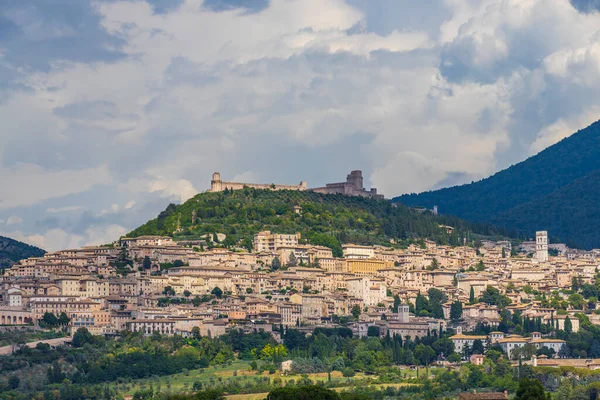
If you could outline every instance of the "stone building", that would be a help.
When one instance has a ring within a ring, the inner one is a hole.
[[[315,188],[310,190],[318,193],[329,194],[342,194],[352,196],[359,196],[377,198],[383,198],[383,195],[377,193],[377,189],[373,188],[366,190],[363,185],[363,180],[362,171],[358,170],[354,170],[347,175],[346,182],[334,183],[328,183],[325,187]]]
[[[303,191],[307,190],[307,182],[303,181],[298,185],[265,184],[260,184],[236,182],[221,181],[221,176],[219,172],[215,172],[212,176],[211,185],[209,192],[220,192],[226,189],[231,190],[239,190],[245,187],[259,189],[265,189],[277,191],[280,190],[292,190]]]

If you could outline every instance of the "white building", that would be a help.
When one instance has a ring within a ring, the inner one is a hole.
[[[350,296],[363,299],[364,304],[368,306],[374,306],[384,301],[386,297],[386,288],[385,281],[381,278],[359,277],[355,278],[351,278],[346,280],[347,291]]]
[[[342,245],[343,254],[344,258],[351,259],[375,258],[375,251],[374,247],[370,246],[366,246],[351,244]]]
[[[544,262],[548,261],[548,231],[536,231],[536,259],[540,262]]]

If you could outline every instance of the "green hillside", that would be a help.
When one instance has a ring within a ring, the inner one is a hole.
[[[523,232],[530,236],[538,229],[549,226],[551,236],[585,247],[600,247],[600,235],[592,240],[581,232],[595,228],[595,221],[582,219],[580,226],[570,226],[568,219],[562,218],[563,223],[559,223],[555,220],[550,223],[551,215],[562,215],[565,211],[561,204],[554,201],[559,198],[568,203],[575,202],[589,211],[597,207],[597,197],[586,196],[580,199],[572,198],[573,192],[561,189],[600,168],[600,122],[597,122],[524,161],[483,180],[469,184],[416,194],[408,194],[397,197],[392,200],[410,206],[423,206],[429,208],[438,205],[441,213],[452,215],[469,220],[503,224],[505,227]],[[533,207],[535,203],[542,207]]]
[[[500,235],[506,233],[484,224],[468,223],[453,217],[435,216],[428,212],[420,213],[400,205],[395,207],[388,201],[338,195],[325,195],[312,192],[257,190],[247,188],[243,190],[215,193],[201,193],[180,205],[171,204],[159,216],[129,233],[128,236],[153,235],[170,235],[180,240],[199,238],[206,234],[223,233],[228,236],[221,245],[227,246],[238,245],[249,247],[253,235],[263,229],[279,233],[291,233],[300,232],[307,242],[331,247],[338,256],[341,251],[340,243],[375,244],[390,245],[390,239],[402,244],[428,237],[442,244],[461,244],[464,237],[472,238],[472,233],[483,235]],[[456,228],[451,235],[439,226],[448,225]],[[294,206],[302,206],[301,215],[294,212]]]
[[[44,255],[45,251],[39,248],[5,237],[0,236],[0,269],[8,268],[20,260],[30,257],[40,257]]]

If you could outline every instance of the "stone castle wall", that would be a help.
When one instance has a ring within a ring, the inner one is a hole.
[[[290,190],[303,191],[307,190],[307,182],[302,182],[298,185],[265,184],[256,184],[250,183],[232,182],[222,181],[214,178],[220,178],[220,174],[215,173],[211,182],[211,187],[210,192],[220,192],[226,189],[231,190],[240,190],[245,187],[257,189],[264,189],[276,191],[283,190]]]

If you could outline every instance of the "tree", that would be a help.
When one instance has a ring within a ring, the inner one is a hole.
[[[222,297],[223,292],[219,287],[215,287],[211,292],[212,295],[215,295],[215,297],[220,298]]]
[[[293,387],[289,386],[273,389],[266,397],[267,400],[287,400],[291,399],[304,400],[339,400],[340,398],[337,392],[325,388],[321,386],[308,386],[299,383],[299,386]]]
[[[191,331],[192,337],[198,340],[199,339],[201,338],[201,332],[199,327],[198,326],[194,326]]]
[[[175,290],[170,286],[165,286],[163,290],[163,294],[164,294],[168,296],[175,296],[176,294]]]
[[[183,266],[186,264],[181,260],[178,259],[173,262],[173,267],[178,268]]]
[[[87,328],[79,328],[73,336],[72,342],[72,346],[76,348],[81,347],[83,347],[86,343],[90,343],[90,344],[94,342],[94,338],[92,334],[89,332]]]
[[[54,325],[59,325],[59,321],[58,319],[54,314],[49,312],[45,312],[43,317],[41,321],[47,325],[55,326]]]
[[[475,268],[477,271],[481,271],[480,272],[485,270],[485,265],[483,261],[484,260],[480,260],[477,264]]]
[[[184,293],[183,293],[185,297],[189,297],[192,293],[188,290],[184,290]]]
[[[297,266],[297,260],[295,255],[294,252],[290,252],[287,265],[291,267],[293,267]]]
[[[379,337],[380,335],[380,331],[379,327],[375,326],[369,326],[367,332],[367,336],[372,337]]]
[[[511,300],[507,297],[501,294],[497,288],[491,286],[487,286],[486,290],[482,294],[482,296],[480,300],[490,305],[496,305],[500,308],[504,308],[511,303]]]
[[[469,301],[471,304],[475,303],[475,297],[474,288],[472,285],[470,289],[470,294]]]
[[[419,315],[423,311],[428,311],[429,307],[429,303],[427,299],[422,295],[421,296],[420,291],[417,295],[415,302],[415,314]]]
[[[393,313],[398,313],[399,307],[399,306],[401,303],[401,301],[398,295],[397,294],[393,296],[395,297],[394,298],[393,309],[392,308]]]
[[[416,359],[418,360],[421,365],[427,365],[433,360],[435,356],[435,352],[432,348],[421,343],[415,347],[413,354]]]
[[[68,325],[70,321],[70,319],[65,312],[61,312],[58,319],[58,323],[61,325]]]
[[[571,288],[573,292],[577,293],[579,290],[581,286],[580,284],[580,280],[576,277],[572,277],[572,286]]]
[[[564,323],[564,330],[569,336],[572,332],[572,323],[569,317],[570,316],[566,316]]]
[[[18,388],[20,383],[20,381],[19,377],[15,375],[11,375],[8,380],[8,384],[9,388],[13,390]]]
[[[274,271],[276,271],[281,268],[281,262],[279,258],[278,257],[274,257],[271,264],[271,269]]]
[[[501,256],[503,259],[506,258],[506,251],[504,247],[502,247],[502,252]]]
[[[66,376],[62,371],[61,365],[58,361],[54,361],[47,371],[47,377],[49,382],[52,383],[62,383]]]
[[[474,340],[472,348],[472,353],[475,354],[484,354],[485,350],[482,341],[479,339],[475,339],[477,340]]]
[[[152,264],[150,258],[147,256],[145,256],[142,263],[143,269],[146,270],[151,269]]]
[[[542,384],[538,379],[532,378],[533,379],[524,378],[520,380],[518,389],[516,393],[515,400],[549,400],[551,399],[550,395],[546,393]]]
[[[361,313],[361,311],[360,306],[355,304],[352,308],[351,312],[354,319],[358,320]]]
[[[451,304],[450,312],[450,316],[451,320],[456,321],[460,320],[462,317],[462,313],[463,309],[462,304],[460,301],[456,301]]]
[[[433,258],[432,261],[427,269],[433,271],[439,269],[439,263],[437,259],[435,258]]]
[[[574,293],[570,295],[568,299],[569,303],[574,309],[578,309],[579,310],[583,309],[586,303],[584,298],[581,294],[577,293]]]

